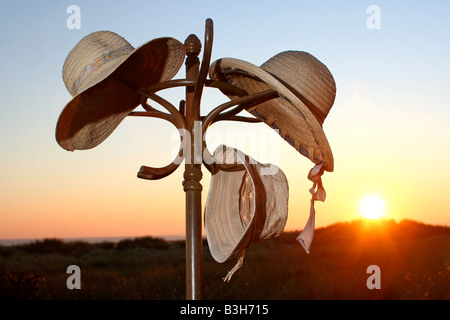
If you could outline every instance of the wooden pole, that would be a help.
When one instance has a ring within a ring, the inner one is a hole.
[[[186,197],[186,300],[197,300],[202,298],[202,281],[201,277],[202,271],[202,209],[201,198],[202,186],[199,181],[202,179],[201,164],[195,164],[195,155],[194,140],[196,127],[200,127],[200,135],[201,133],[201,126],[195,125],[200,119],[200,106],[194,104],[194,87],[186,87],[186,96],[185,113],[186,123],[190,136],[190,150],[185,159],[185,168],[183,185]],[[190,35],[186,40],[184,44],[186,49],[186,78],[189,80],[198,80],[200,62],[198,57],[201,50],[201,41],[194,35]]]

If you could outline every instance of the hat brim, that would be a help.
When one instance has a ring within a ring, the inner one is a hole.
[[[140,104],[140,95],[136,90],[150,86],[159,82],[172,79],[180,69],[184,61],[185,53],[184,47],[178,40],[168,37],[152,40],[137,48],[124,59],[106,64],[99,74],[68,103],[61,113],[56,126],[56,140],[61,147],[69,151],[89,149],[96,147],[108,137],[131,111]]]
[[[222,161],[229,164],[234,163],[241,166],[241,170],[226,171],[220,170],[214,170],[212,174],[210,188],[205,209],[205,230],[209,248],[212,256],[217,262],[222,263],[234,257],[242,250],[249,246],[249,238],[247,235],[251,229],[256,217],[263,217],[265,214],[257,214],[257,210],[262,210],[262,206],[256,200],[255,191],[257,190],[254,179],[255,174],[246,160],[242,153],[237,150],[228,148],[224,151],[221,146],[216,149],[214,156],[217,161]],[[241,211],[239,207],[240,195],[243,187],[247,194],[255,195],[250,199],[249,206]],[[235,160],[229,161],[230,157]],[[246,216],[243,220],[241,215]],[[224,156],[227,160],[223,161]],[[245,177],[248,177],[246,183]]]
[[[313,114],[303,102],[288,88],[280,81],[272,75],[261,68],[242,60],[231,58],[223,58],[212,63],[210,70],[210,78],[213,80],[226,80],[250,94],[256,93],[271,89],[277,92],[280,97],[262,103],[253,107],[249,107],[247,111],[271,127],[278,130],[280,135],[297,150],[303,155],[315,163],[326,162],[325,170],[331,172],[334,168],[334,162],[332,152],[322,127]],[[226,92],[223,93],[232,98],[236,97]]]
[[[284,229],[287,218],[288,188],[287,180],[283,172],[277,167],[273,165],[263,165],[236,149],[221,145],[214,151],[214,158],[219,163],[235,164],[238,170],[231,168],[224,170],[219,166],[215,167],[211,178],[211,182],[205,209],[205,230],[209,248],[212,256],[217,262],[222,263],[236,256],[256,242],[279,235]]]

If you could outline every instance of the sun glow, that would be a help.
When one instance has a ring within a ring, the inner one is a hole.
[[[385,201],[382,199],[377,195],[366,195],[361,201],[359,206],[360,210],[360,212],[365,218],[370,219],[378,219],[382,217],[385,213],[386,211],[385,205]]]

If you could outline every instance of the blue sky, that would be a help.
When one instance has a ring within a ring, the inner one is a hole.
[[[135,175],[141,164],[160,166],[171,160],[170,152],[177,139],[169,147],[161,136],[172,137],[172,127],[155,119],[126,119],[113,135],[95,150],[68,153],[58,146],[54,138],[55,125],[62,108],[72,99],[63,84],[61,72],[67,54],[83,36],[98,30],[116,31],[136,47],[156,37],[171,36],[182,42],[192,32],[203,41],[205,18],[213,18],[215,29],[212,61],[222,57],[236,57],[260,65],[281,50],[307,50],[328,66],[337,83],[337,101],[323,125],[336,159],[336,171],[327,177],[330,186],[331,204],[320,205],[326,218],[318,218],[318,226],[356,217],[356,214],[342,217],[332,213],[341,210],[351,211],[359,199],[333,200],[333,190],[338,190],[343,183],[348,186],[347,194],[334,191],[336,197],[345,198],[356,192],[382,192],[387,199],[391,196],[392,209],[400,212],[394,218],[413,218],[431,223],[450,224],[448,205],[426,220],[422,212],[434,204],[432,188],[438,188],[442,197],[449,196],[450,129],[450,1],[0,1],[0,169],[3,177],[0,183],[0,237],[41,237],[41,236],[119,235],[112,223],[101,232],[96,231],[98,223],[93,213],[105,204],[112,205],[119,194],[131,201],[116,203],[117,210],[110,213],[113,220],[128,226],[126,230],[136,230],[137,235],[146,232],[138,227],[148,224],[148,234],[158,234],[164,219],[145,211],[145,204],[134,204],[147,191],[150,205],[163,206],[163,202],[172,198],[174,203],[166,216],[174,225],[173,234],[182,232],[183,216],[178,213],[183,210],[182,171],[158,183],[138,180]],[[293,180],[291,191],[307,195],[309,163],[282,144],[281,158]],[[81,30],[70,30],[66,26],[68,5],[78,5],[81,10]],[[369,30],[365,24],[370,15],[366,11],[370,5],[377,5],[381,11],[381,29]],[[226,98],[212,91],[201,106],[206,112]],[[70,205],[73,224],[61,229],[63,209]],[[292,204],[293,211],[302,211],[300,221],[305,220],[308,202]],[[120,211],[135,212],[135,222],[123,222]],[[411,198],[424,197],[418,204],[407,204]],[[396,201],[395,192],[410,190]],[[205,200],[209,177],[204,172]],[[180,189],[176,196],[167,196],[168,190]],[[288,225],[291,228],[303,228],[302,222]],[[177,90],[167,96],[178,101]],[[380,180],[366,172],[372,168]],[[177,77],[185,76],[182,69]]]

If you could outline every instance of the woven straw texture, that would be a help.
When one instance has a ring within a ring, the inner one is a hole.
[[[281,169],[273,165],[267,164],[261,164],[236,149],[221,145],[214,151],[214,158],[217,163],[241,165],[242,170],[234,171],[216,169],[212,176],[205,211],[205,227],[209,248],[214,259],[218,262],[222,263],[240,254],[254,243],[279,235],[284,229],[287,220],[289,191],[287,179]]]
[[[298,151],[315,163],[326,162],[326,171],[334,171],[334,162],[332,152],[322,127],[323,122],[328,114],[334,102],[336,90],[334,79],[328,69],[321,62],[311,55],[305,52],[293,51],[288,51],[277,54],[259,67],[241,60],[230,58],[223,58],[212,63],[210,70],[210,78],[214,80],[225,80],[251,94],[271,89],[276,91],[280,96],[247,109],[246,110],[273,128],[279,130],[279,134]],[[236,98],[232,95],[225,93],[231,98]]]
[[[155,39],[135,49],[122,37],[110,31],[100,31],[91,34],[82,39],[69,54],[64,64],[63,71],[63,79],[68,91],[72,94],[73,98],[64,108],[59,118],[56,129],[56,139],[60,146],[69,151],[87,149],[95,147],[105,140],[134,108],[139,105],[140,97],[136,90],[140,88],[145,88],[153,84],[173,78],[179,70],[184,62],[185,52],[184,47],[178,40],[168,37]]]

